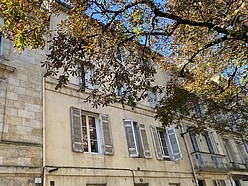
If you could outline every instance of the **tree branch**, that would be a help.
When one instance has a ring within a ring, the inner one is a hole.
[[[230,37],[237,38],[235,39],[241,40],[245,42],[248,42],[248,36],[245,32],[239,31],[234,32],[234,31],[229,29],[223,28],[219,26],[212,23],[206,22],[200,22],[192,20],[186,19],[184,19],[176,15],[171,14],[167,12],[164,12],[160,11],[152,1],[149,1],[149,4],[155,15],[155,16],[167,18],[178,22],[180,24],[185,24],[198,27],[205,27],[211,30],[213,30],[219,33],[225,34],[226,35]]]
[[[185,69],[189,63],[193,63],[193,59],[202,51],[206,49],[222,42],[229,39],[227,36],[223,36],[223,37],[216,39],[216,40],[209,43],[205,45],[194,53],[190,58],[186,64],[185,63],[182,69],[181,68],[180,75],[181,77],[185,77],[184,74]]]

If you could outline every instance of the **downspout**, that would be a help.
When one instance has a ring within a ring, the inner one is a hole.
[[[42,185],[45,186],[46,181],[45,179],[46,177],[45,178],[45,173],[46,157],[46,151],[44,150],[46,150],[45,146],[46,148],[46,143],[45,143],[46,141],[45,136],[46,138],[45,131],[45,104],[46,100],[45,102],[45,78],[43,75],[42,82],[42,104],[43,108],[42,117],[42,136],[43,140],[42,157],[42,161],[43,159],[42,164]]]
[[[183,135],[181,135],[183,139],[186,149],[190,163],[192,169],[193,177],[195,182],[195,186],[199,186],[198,181],[196,176],[196,172],[194,167],[191,155],[189,149],[186,139],[185,140],[184,134],[186,134],[187,132],[185,133],[184,126],[184,125],[181,119],[180,118],[181,125],[180,130],[181,128],[181,134],[183,134]]]
[[[3,135],[5,126],[6,112],[7,97],[7,93],[8,83],[8,79],[4,77],[0,77],[0,79],[6,79],[6,82],[4,86],[7,86],[5,88],[4,103],[3,114],[2,123],[1,136],[0,141],[4,140],[3,139]]]

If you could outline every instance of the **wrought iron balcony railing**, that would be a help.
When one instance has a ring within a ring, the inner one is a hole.
[[[215,154],[208,153],[204,152],[193,152],[191,154],[193,158],[194,165],[196,170],[201,171],[199,170],[204,170],[221,171],[227,171],[228,167],[227,165],[226,156],[225,155]]]
[[[248,171],[248,162],[247,164],[238,162],[230,162],[227,164],[229,169],[233,170],[237,170],[241,171],[245,170]]]

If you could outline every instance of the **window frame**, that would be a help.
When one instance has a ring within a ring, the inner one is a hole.
[[[168,143],[166,131],[162,128],[157,127],[158,134],[159,140],[160,145],[163,159],[170,159],[169,145]],[[168,153],[168,155],[166,155],[164,151],[165,151],[164,146],[162,142],[162,138],[161,137],[160,132],[162,132],[164,136],[164,141],[166,146],[166,150]]]
[[[158,103],[158,99],[159,99],[158,93],[150,91],[147,91],[147,101],[149,105],[149,107],[154,108],[155,108]]]
[[[4,54],[4,44],[5,40],[3,35],[1,31],[0,33],[0,56],[1,58]]]
[[[92,66],[87,66],[81,63],[78,63],[77,68],[80,69],[81,73],[81,74],[78,75],[76,82],[79,86],[84,87],[87,89],[92,90],[95,88],[95,85],[92,84],[90,79],[94,76],[94,68],[93,64]]]
[[[81,109],[73,107],[70,107],[71,119],[71,135],[72,151],[75,152],[79,152],[83,153],[84,151],[84,144],[82,120],[82,116],[85,115],[91,116],[95,117],[95,121],[97,140],[98,152],[91,152],[91,147],[89,148],[90,150],[85,153],[97,154],[101,154],[110,155],[114,154],[113,148],[113,144],[112,135],[109,116],[106,114],[100,114],[81,110]],[[87,136],[88,148],[90,145],[89,131],[90,132],[89,124],[87,124],[87,116],[86,119],[86,126],[87,130],[86,131]]]
[[[174,128],[161,128],[163,127],[150,126],[153,143],[157,159],[160,160],[166,160],[170,159],[172,161],[177,161],[182,159],[182,153],[179,142],[177,137],[176,132]],[[166,135],[166,145],[168,149],[169,155],[169,157],[164,155],[163,152],[164,154],[163,144],[162,146],[161,138],[158,131],[160,131],[163,130]],[[175,144],[172,144],[173,143]],[[176,152],[177,151],[179,152]]]
[[[87,137],[88,151],[86,151],[84,150],[85,153],[89,153],[98,154],[102,154],[102,148],[100,148],[102,145],[102,135],[100,131],[100,128],[99,115],[96,115],[98,114],[82,111],[81,112],[81,119],[84,114],[86,118],[86,129]],[[90,130],[89,119],[89,117],[94,117],[95,119],[96,136],[97,144],[97,152],[92,152],[91,145],[90,146],[91,142],[90,133],[91,128]]]

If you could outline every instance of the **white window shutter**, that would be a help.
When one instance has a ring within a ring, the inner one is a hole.
[[[182,159],[182,155],[179,144],[176,134],[176,132],[174,128],[167,128],[166,130],[167,138],[169,143],[170,149],[170,156],[171,160],[176,161]]]
[[[138,152],[135,136],[134,130],[133,121],[129,120],[124,120],[124,124],[126,136],[128,146],[129,154],[132,157],[138,157]]]
[[[227,180],[224,180],[226,186],[232,186],[232,184],[230,180],[229,179],[225,179]]]
[[[148,139],[145,125],[143,124],[139,124],[139,129],[141,140],[143,150],[144,154],[144,157],[147,158],[151,158],[151,153]]]
[[[105,114],[100,114],[100,120],[102,129],[103,141],[103,150],[104,154],[114,154],[113,147],[112,135],[111,134],[110,123],[109,116]]]
[[[153,141],[154,146],[157,159],[162,160],[163,160],[162,151],[161,146],[159,140],[157,129],[155,126],[152,126],[150,127]]]
[[[72,147],[72,151],[77,152],[82,152],[84,151],[83,144],[83,140],[82,125],[81,114],[81,110],[77,108],[72,107],[70,108],[71,116],[71,137]]]

